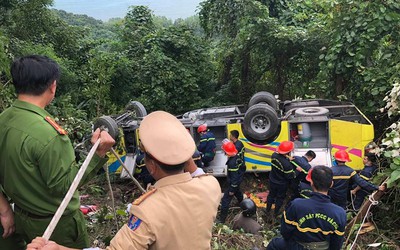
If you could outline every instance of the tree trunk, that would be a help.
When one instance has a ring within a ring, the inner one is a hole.
[[[336,75],[334,76],[335,80],[334,78],[335,84],[335,92],[336,96],[338,96],[342,94],[346,86],[346,83],[344,77],[341,75]]]
[[[241,84],[239,96],[239,103],[243,103],[250,99],[251,94],[252,96],[253,88],[253,84],[250,80],[250,54],[246,47],[243,52],[241,57],[243,61],[242,60],[241,80]]]
[[[286,81],[286,77],[284,71],[284,67],[285,63],[284,62],[285,60],[283,55],[276,55],[276,61],[277,59],[276,68],[276,94],[280,96],[278,97],[283,100],[285,98],[284,96],[284,92]]]
[[[220,75],[217,88],[219,89],[224,85],[228,84],[231,79],[231,71],[233,63],[233,56],[234,55],[230,54],[224,58],[223,65],[223,69],[221,75]]]

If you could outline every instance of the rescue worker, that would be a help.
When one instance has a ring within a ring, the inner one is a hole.
[[[315,166],[311,174],[311,185],[314,191],[309,199],[304,199],[298,198],[291,202],[283,214],[280,231],[283,238],[274,238],[267,247],[267,250],[284,250],[288,249],[293,250],[301,249],[336,250],[340,250],[343,243],[343,239],[346,223],[346,213],[342,208],[332,203],[328,194],[328,189],[332,186],[333,174],[331,169],[325,166]]]
[[[144,187],[146,188],[150,185],[154,184],[155,182],[154,178],[151,176],[145,165],[145,156],[144,152],[139,149],[138,152],[136,159],[136,167],[135,174],[137,174],[139,179],[142,180]]]
[[[232,130],[230,133],[230,138],[229,138],[234,144],[238,152],[238,153],[239,158],[243,161],[243,165],[245,161],[244,158],[245,149],[243,144],[239,139],[239,132],[236,130]]]
[[[29,242],[37,236],[43,234],[72,183],[79,169],[75,161],[74,150],[65,130],[59,126],[44,108],[54,99],[60,73],[59,67],[56,62],[46,57],[37,55],[32,55],[15,59],[11,67],[11,73],[17,97],[13,104],[0,115],[0,183],[5,193],[14,203],[16,234],[21,235],[25,241]],[[51,238],[68,246],[81,248],[89,246],[89,241],[86,226],[86,221],[80,209],[79,192],[76,190]],[[107,161],[106,154],[115,142],[107,132],[97,129],[90,140],[94,143],[101,137],[101,141],[83,176],[80,186],[92,179]]]
[[[306,198],[306,199],[310,198],[312,192],[312,188],[311,185],[304,182],[300,182],[299,187],[299,197],[297,198]],[[310,171],[309,173],[311,173]]]
[[[243,172],[240,169],[240,161],[237,150],[234,144],[228,139],[224,139],[222,143],[222,150],[224,151],[228,158],[226,165],[227,165],[228,177],[227,181],[229,186],[225,191],[222,199],[221,200],[221,209],[219,218],[218,223],[225,223],[228,214],[229,206],[232,200],[233,196],[235,196],[240,204],[243,199],[243,194],[240,189],[240,186],[242,179]]]
[[[359,175],[360,175],[360,177],[367,181],[370,181],[375,174],[377,170],[377,166],[375,165],[376,159],[376,155],[372,153],[368,153],[364,156],[363,161],[364,167],[361,171]],[[364,200],[367,195],[371,194],[371,192],[369,192],[363,189],[359,186],[358,185],[354,185],[353,189],[351,192],[352,195],[355,195],[355,198],[353,202],[354,209],[357,210],[360,208]]]
[[[275,209],[274,213],[275,217],[278,215],[283,204],[288,189],[291,181],[295,178],[295,166],[291,162],[293,159],[290,154],[294,148],[294,143],[291,141],[282,141],[278,147],[276,152],[273,153],[271,159],[271,170],[269,174],[269,193],[267,197],[267,206],[265,212],[269,214],[273,204],[275,204]],[[301,171],[301,167],[297,167],[297,171]]]
[[[198,134],[199,132],[200,138],[200,143],[197,148],[200,153],[201,153],[202,157],[202,161],[204,165],[204,167],[208,167],[210,163],[214,158],[216,149],[215,136],[207,127],[207,124],[201,124],[197,129]]]
[[[198,168],[203,168],[204,166],[203,162],[202,161],[201,153],[196,149],[193,155],[192,154],[192,159],[193,159]]]
[[[316,155],[314,151],[312,150],[308,150],[305,154],[304,156],[296,156],[292,157],[294,158],[292,162],[296,167],[300,167],[301,169],[301,171],[297,173],[296,180],[298,182],[303,181],[305,180],[309,170],[312,168],[310,164],[310,162],[316,158]]]
[[[301,171],[296,171],[296,175],[295,179],[293,179],[291,183],[291,187],[293,194],[293,199],[301,197],[301,190],[306,190],[305,188],[309,187],[311,190],[310,182],[306,181],[306,177],[308,173],[308,172],[311,168],[310,162],[316,158],[316,155],[314,151],[310,150],[306,152],[304,156],[296,156],[292,157],[295,158],[290,162],[297,167],[300,167]],[[303,185],[302,182],[306,182]]]
[[[107,250],[138,249],[209,249],[212,235],[212,227],[217,211],[221,191],[218,181],[211,175],[202,175],[192,178],[189,172],[183,173],[187,164],[193,164],[192,156],[196,146],[191,136],[186,132],[185,128],[175,116],[163,111],[157,111],[145,116],[140,125],[139,132],[142,149],[145,153],[145,163],[150,173],[157,181],[149,191],[133,202],[130,212],[129,220],[119,231],[111,241]],[[28,246],[28,250],[41,249],[45,246],[59,246],[54,243],[47,242],[42,238],[37,238]]]
[[[350,162],[349,154],[343,150],[338,150],[334,156],[336,165],[332,166],[333,175],[334,183],[332,187],[329,192],[332,202],[340,206],[344,209],[346,209],[347,205],[349,186],[350,188],[350,182],[353,182],[364,189],[371,192],[380,189],[378,190],[384,191],[386,186],[377,186],[363,179],[350,167],[346,166],[346,162]]]
[[[234,230],[238,230],[242,229],[245,233],[249,233],[257,235],[261,235],[262,226],[253,218],[256,213],[256,205],[253,200],[247,198],[243,200],[240,204],[240,209],[241,207],[242,212],[234,217],[233,222],[233,228]]]
[[[193,155],[192,154],[192,159],[193,159],[198,168],[204,168],[204,163],[203,165],[201,154],[197,149],[196,147],[196,149]],[[188,133],[191,134],[191,132],[189,128],[186,128]]]
[[[297,198],[304,198],[309,199],[311,196],[313,189],[312,191],[311,183],[311,179],[312,169],[313,168],[309,169],[309,170],[304,182],[300,182],[299,187],[299,197]]]
[[[239,161],[238,162],[239,167],[239,171],[241,171],[241,176],[243,177],[246,170],[245,160],[244,156],[245,152],[245,148],[242,142],[238,139],[239,137],[239,132],[236,130],[232,130],[230,133],[230,138],[229,138],[234,144],[238,152]],[[241,179],[240,183],[242,181]]]

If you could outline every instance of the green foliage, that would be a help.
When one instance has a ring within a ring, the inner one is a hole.
[[[112,97],[119,103],[128,101],[132,99],[136,99],[142,102],[149,111],[160,109],[176,113],[180,113],[192,108],[203,99],[206,99],[213,89],[211,83],[212,69],[210,65],[207,47],[203,41],[194,34],[192,30],[185,25],[158,26],[154,24],[153,16],[147,8],[142,6],[134,6],[127,15],[121,38],[125,45],[125,52],[121,54],[112,77],[113,83]]]
[[[8,51],[9,41],[7,37],[3,35],[0,28],[0,98],[0,112],[4,110],[6,108],[11,104],[14,97],[14,92],[9,79],[10,78],[9,73],[9,69],[10,61]]]
[[[400,84],[397,80],[393,85],[393,87],[389,94],[383,99],[386,103],[385,108],[389,117],[394,119],[394,123],[388,127],[385,136],[382,141],[382,147],[379,151],[387,158],[390,169],[389,171],[390,175],[388,182],[389,187],[394,185],[398,186],[400,178]]]
[[[384,105],[382,100],[385,94],[390,88],[390,80],[396,72],[393,67],[400,62],[398,54],[399,36],[398,24],[400,20],[400,5],[398,1],[360,1],[342,0],[335,2],[330,14],[332,17],[327,26],[328,30],[328,43],[326,48],[323,48],[323,52],[320,56],[321,62],[321,78],[332,86],[330,93],[332,95],[337,95],[344,94],[357,102],[364,103],[366,99],[370,100],[364,105],[367,111],[372,112],[376,112],[376,107]]]
[[[99,39],[109,39],[111,40],[116,39],[117,35],[116,31],[114,28],[115,22],[118,20],[112,20],[106,23],[104,23],[100,20],[85,15],[69,13],[63,10],[59,10],[53,9],[52,12],[69,25],[72,26],[80,27],[81,32],[90,33],[86,35],[88,38],[96,40]]]
[[[103,114],[107,114],[111,113],[115,110],[115,106],[111,103],[109,95],[111,86],[111,76],[114,71],[114,65],[112,61],[113,54],[106,53],[97,51],[93,51],[93,55],[88,61],[88,63],[85,67],[82,74],[84,85],[82,89],[82,92],[85,102],[83,106],[88,112],[90,117],[98,117]]]
[[[192,104],[199,101],[203,98],[208,98],[202,93],[207,93],[202,89],[207,89],[207,84],[210,80],[210,68],[207,64],[208,58],[205,45],[186,27],[176,27],[172,26],[159,30],[155,33],[145,37],[143,45],[146,49],[137,71],[142,73],[138,78],[139,85],[137,89],[140,94],[139,99],[143,101],[150,110],[161,109],[167,110],[173,112],[182,112],[192,107]],[[158,102],[150,102],[149,97],[155,98]]]
[[[46,108],[48,112],[54,116],[57,123],[59,123],[68,133],[68,135],[74,145],[81,142],[85,139],[85,136],[91,133],[91,124],[87,114],[84,110],[80,109],[75,105],[71,102],[72,99],[70,95],[58,96],[47,108]]]
[[[262,4],[257,1],[206,1],[202,3],[202,8],[200,12],[200,20],[203,28],[209,36],[214,35],[219,43],[216,43],[215,55],[218,72],[218,86],[229,89],[229,95],[225,98],[238,102],[245,102],[257,91],[267,89],[283,98],[301,93],[307,93],[312,90],[309,83],[313,81],[318,71],[318,58],[315,58],[315,53],[318,53],[320,42],[302,26],[293,26],[294,18],[288,13],[298,6],[302,6],[300,1],[296,1],[297,5],[290,5],[291,9],[287,7],[278,7],[275,3],[269,2]],[[309,16],[312,16],[323,7],[310,10]],[[281,14],[271,14],[271,9],[275,10]],[[280,21],[281,16],[285,17],[284,21]]]
[[[4,84],[2,83],[0,83],[0,97],[1,95],[0,104],[0,112],[1,112],[10,106],[13,101],[15,97],[14,90],[14,88],[10,86],[10,82],[8,82]]]
[[[124,20],[124,24],[122,28],[122,35],[121,39],[123,42],[128,54],[132,58],[139,57],[145,51],[143,45],[141,41],[145,36],[149,34],[155,30],[155,26],[152,18],[153,14],[147,7],[143,6],[133,6],[127,14]]]

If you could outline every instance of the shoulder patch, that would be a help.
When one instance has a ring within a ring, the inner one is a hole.
[[[157,189],[155,188],[145,193],[135,200],[132,204],[134,205],[138,205],[150,196],[155,193]]]
[[[140,223],[141,225],[142,220],[137,217],[136,216],[132,214],[129,219],[128,223],[128,227],[133,231],[135,231],[138,227],[139,229]]]
[[[62,135],[66,135],[67,133],[67,131],[65,130],[52,119],[52,118],[48,116],[46,117],[45,118],[45,119],[58,133]]]

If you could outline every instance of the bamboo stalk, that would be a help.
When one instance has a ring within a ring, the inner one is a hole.
[[[73,195],[77,188],[93,156],[99,145],[101,140],[100,141],[100,137],[93,146],[84,162],[79,170],[72,183],[68,191],[60,205],[57,210],[50,223],[46,229],[42,237],[48,240],[51,236],[56,226],[64,212]]]

